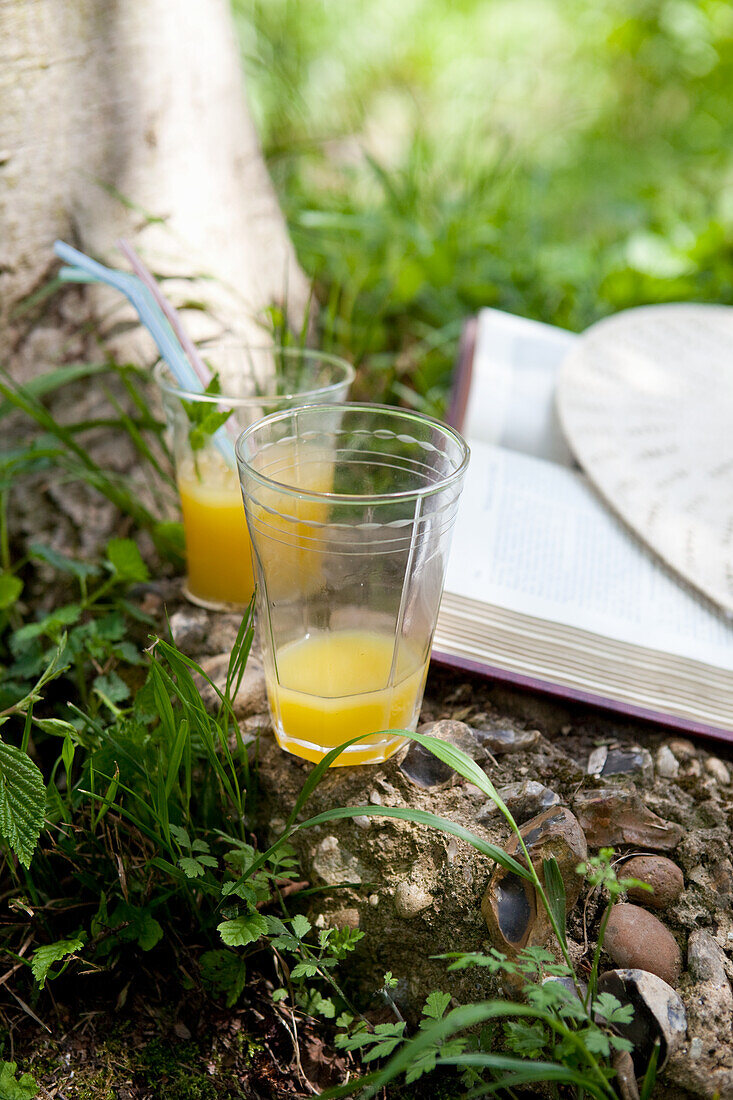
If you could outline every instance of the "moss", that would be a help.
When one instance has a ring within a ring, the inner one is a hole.
[[[201,1047],[194,1041],[169,1040],[157,1036],[144,1045],[135,1046],[128,1027],[124,1026],[102,1043],[88,1045],[85,1061],[51,1041],[35,1049],[21,1066],[47,1088],[58,1086],[70,1100],[118,1100],[123,1094],[164,1096],[166,1100],[234,1100],[241,1095],[240,1081],[236,1073],[222,1066],[220,1057],[211,1046]],[[262,1045],[247,1035],[239,1033],[232,1042],[240,1072],[262,1049]]]
[[[157,1037],[147,1044],[140,1053],[138,1064],[134,1068],[135,1075],[147,1085],[163,1091],[168,1100],[217,1100],[223,1095],[214,1077],[197,1075],[194,1064],[202,1058],[199,1049],[194,1042],[178,1042],[171,1044]]]

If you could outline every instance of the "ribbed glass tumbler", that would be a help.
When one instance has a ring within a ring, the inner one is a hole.
[[[469,455],[468,446],[455,430],[430,417],[389,407],[352,404],[293,407],[266,417],[239,435],[236,452],[258,588],[257,611],[271,714],[278,743],[287,751],[313,761],[357,735],[368,735],[337,757],[336,764],[360,764],[387,760],[405,741],[395,730],[413,730],[417,724],[443,585],[451,535]]]
[[[192,602],[210,609],[244,609],[252,597],[254,585],[250,546],[232,444],[242,429],[269,413],[309,403],[345,401],[355,373],[351,365],[336,357],[308,349],[226,343],[204,353],[208,365],[220,376],[223,388],[216,392],[186,392],[179,387],[165,362],[156,368],[173,451],[186,540],[187,574],[185,593]]]

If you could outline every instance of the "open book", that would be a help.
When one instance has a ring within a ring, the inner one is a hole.
[[[673,576],[605,506],[574,463],[557,420],[553,398],[557,370],[577,337],[556,328],[488,309],[480,313],[459,365],[451,418],[468,439],[472,455],[455,528],[444,593],[433,648],[434,659],[542,691],[584,701],[689,731],[733,740],[733,626],[730,620]]]

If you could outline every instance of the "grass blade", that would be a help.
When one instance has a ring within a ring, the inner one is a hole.
[[[177,734],[168,759],[166,780],[165,785],[165,798],[169,798],[174,785],[177,779],[185,744],[188,739],[189,731],[189,724],[187,719],[183,718],[179,725]]]
[[[580,1073],[561,1064],[517,1058],[509,1056],[486,1053],[467,1054],[437,1059],[437,1065],[447,1066],[483,1068],[499,1070],[508,1075],[492,1083],[477,1087],[466,1094],[465,1100],[469,1097],[476,1097],[502,1089],[511,1088],[521,1084],[531,1083],[538,1084],[553,1082],[575,1085],[588,1091],[594,1096],[605,1099],[610,1093],[598,1091],[595,1083]]]
[[[658,1038],[654,1045],[644,1077],[640,1089],[640,1100],[651,1100],[653,1090],[656,1082],[658,1061],[660,1052],[660,1043]]]
[[[560,937],[562,945],[567,949],[566,930],[566,893],[563,881],[556,858],[543,859],[544,886],[548,903],[552,911]]]
[[[456,837],[471,845],[484,855],[493,860],[501,866],[525,879],[532,881],[531,875],[525,867],[498,847],[485,841],[457,823],[425,811],[411,808],[374,806],[341,807],[322,812],[297,826],[297,831],[327,823],[336,820],[361,816],[389,817],[431,827]]]

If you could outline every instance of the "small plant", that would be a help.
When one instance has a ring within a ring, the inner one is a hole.
[[[322,775],[343,749],[361,740],[357,737],[328,753],[310,773],[282,835],[269,850],[258,857],[242,875],[246,882],[295,831],[358,815],[387,816],[433,827],[466,841],[495,862],[532,883],[552,927],[563,962],[557,963],[553,954],[538,948],[526,948],[513,960],[498,952],[447,955],[451,970],[477,966],[519,979],[525,1004],[499,1000],[460,1006],[449,1011],[446,995],[437,992],[427,1002],[418,1034],[408,1039],[404,1020],[371,1028],[368,1022],[345,1013],[338,1017],[343,1030],[337,1042],[344,1050],[365,1050],[365,1063],[393,1054],[384,1068],[337,1092],[342,1096],[362,1085],[369,1097],[404,1073],[409,1081],[441,1065],[463,1069],[466,1081],[483,1091],[510,1090],[521,1085],[538,1082],[569,1086],[579,1098],[586,1095],[602,1100],[617,1100],[612,1062],[614,1053],[631,1050],[629,1042],[613,1032],[613,1024],[630,1021],[632,1010],[607,993],[596,995],[595,989],[601,946],[610,906],[633,880],[617,880],[608,849],[577,869],[588,874],[591,884],[606,886],[611,898],[601,926],[587,991],[576,975],[568,949],[565,931],[565,894],[556,860],[544,860],[544,885],[531,860],[519,827],[484,771],[460,749],[432,736],[406,732],[407,736],[419,743],[492,798],[515,835],[524,858],[522,862],[455,823],[424,811],[399,807],[364,806],[334,808],[296,825],[297,818]],[[503,1041],[498,1047],[494,1031],[487,1032],[486,1045],[460,1033],[482,1024],[502,1022]],[[656,1069],[653,1061],[645,1085],[645,1096],[650,1095]],[[393,987],[392,975],[385,979],[385,994]],[[547,976],[565,980],[561,982],[541,982]]]
[[[31,1074],[23,1072],[18,1076],[17,1062],[0,1061],[0,1097],[4,1100],[33,1100],[38,1094],[38,1086]]]
[[[197,400],[188,401],[182,400],[182,404],[190,425],[188,432],[188,441],[195,460],[197,453],[205,447],[208,441],[226,422],[232,415],[233,409],[220,410],[215,403],[203,400]],[[216,396],[221,394],[221,386],[218,373],[214,373],[202,392],[209,396]],[[200,478],[200,472],[196,466],[197,473]]]
[[[354,949],[363,936],[362,932],[345,929],[328,928],[319,930],[316,945],[309,944],[306,938],[312,931],[312,926],[305,916],[299,914],[285,922],[274,916],[267,916],[267,931],[270,946],[276,953],[286,985],[273,991],[273,999],[278,1003],[290,996],[301,1011],[311,1016],[319,1015],[332,1020],[338,1011],[332,997],[324,997],[318,988],[307,983],[319,978],[336,997],[338,1005],[352,1007],[333,975],[334,970]],[[287,965],[285,955],[291,955],[295,965]]]

